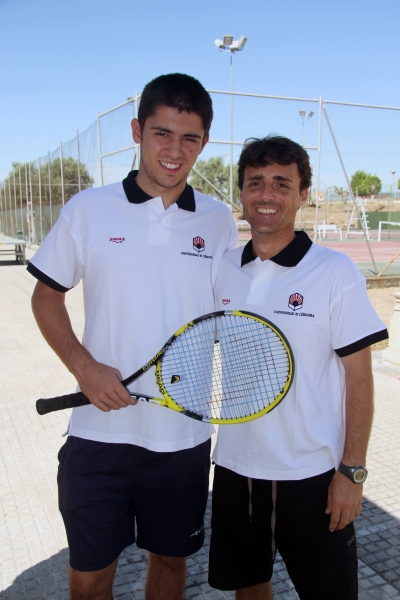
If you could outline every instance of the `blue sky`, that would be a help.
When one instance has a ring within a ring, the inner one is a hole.
[[[56,148],[61,140],[70,140],[78,130],[83,131],[95,120],[96,114],[123,102],[158,74],[179,71],[194,75],[209,89],[229,90],[229,56],[216,51],[213,40],[228,33],[249,38],[244,51],[234,57],[234,91],[313,98],[322,94],[326,99],[400,106],[398,75],[399,48],[398,44],[399,0],[338,0],[330,3],[319,0],[203,0],[197,3],[190,0],[160,1],[106,0],[34,0],[0,0],[0,181],[7,174],[13,160],[28,161]],[[394,166],[400,174],[400,163]]]

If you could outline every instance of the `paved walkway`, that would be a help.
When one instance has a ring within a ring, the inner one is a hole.
[[[56,486],[57,452],[64,440],[60,435],[67,429],[68,414],[61,412],[41,417],[35,413],[34,402],[36,398],[65,393],[74,388],[74,379],[58,360],[41,337],[30,311],[30,298],[35,282],[22,266],[9,265],[0,260],[0,375],[1,381],[0,414],[0,600],[68,600],[68,586],[67,575],[68,553],[64,527],[58,511]],[[368,460],[369,477],[365,486],[365,498],[362,516],[357,520],[360,572],[360,599],[400,598],[400,509],[399,486],[400,460],[400,369],[381,362],[378,355],[374,359],[376,395],[376,412]],[[144,598],[144,586],[147,554],[133,546],[125,551],[121,557],[115,582],[114,597],[119,600],[140,600]],[[219,598],[233,598],[233,594],[212,590],[207,583],[210,507],[207,511],[207,539],[204,548],[188,560],[187,598],[211,600]],[[275,598],[281,600],[298,599],[282,562],[278,560],[275,566],[274,581]],[[82,291],[80,286],[67,294],[68,307],[75,330],[79,335],[83,328]]]

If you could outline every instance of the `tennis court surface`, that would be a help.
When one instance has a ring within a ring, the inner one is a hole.
[[[5,600],[66,600],[68,596],[68,550],[63,524],[57,508],[56,472],[58,450],[65,440],[61,435],[67,429],[68,413],[60,412],[38,417],[34,405],[36,398],[65,393],[75,389],[74,379],[61,364],[40,335],[30,310],[30,298],[35,282],[23,265],[11,265],[0,257],[0,359],[1,363],[0,458],[1,487],[0,498],[0,599]],[[358,532],[360,568],[360,599],[400,598],[400,500],[398,490],[400,466],[400,368],[379,361],[377,354],[374,360],[376,395],[376,412],[368,460],[369,477],[366,483],[363,514],[356,522]],[[119,600],[143,600],[147,557],[145,552],[131,545],[122,555],[115,580],[114,597]],[[233,593],[224,593],[213,590],[207,585],[207,561],[210,527],[210,501],[207,512],[206,544],[202,550],[189,559],[186,598],[212,600],[219,598],[233,598]],[[282,562],[278,559],[274,575],[274,591],[276,600],[288,600],[297,598]],[[67,304],[75,330],[80,335],[83,329],[82,288],[78,286],[67,294]],[[32,251],[27,249],[28,259]]]

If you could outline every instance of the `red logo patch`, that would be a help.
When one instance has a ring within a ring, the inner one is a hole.
[[[197,237],[193,238],[193,248],[199,252],[199,253],[204,251],[205,249],[205,244],[204,239],[199,236],[195,236]]]
[[[293,293],[289,298],[288,306],[294,311],[301,309],[303,305],[303,297],[302,295],[298,293]]]
[[[117,243],[121,243],[125,241],[125,238],[123,237],[110,237],[109,240],[111,242]]]
[[[229,304],[230,303],[230,299],[222,299],[222,304],[225,305]]]

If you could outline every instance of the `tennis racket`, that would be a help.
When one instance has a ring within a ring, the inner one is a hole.
[[[151,360],[121,383],[126,387],[155,365],[156,380],[162,397],[158,398],[130,392],[132,397],[167,407],[185,415],[204,422],[224,424],[246,422],[259,417],[269,412],[280,403],[287,393],[293,380],[294,368],[293,354],[286,338],[276,326],[262,317],[246,311],[218,311],[198,318],[186,324],[173,335]],[[70,395],[38,400],[36,406],[38,413],[42,415],[53,411],[90,404],[89,400],[81,391]]]

